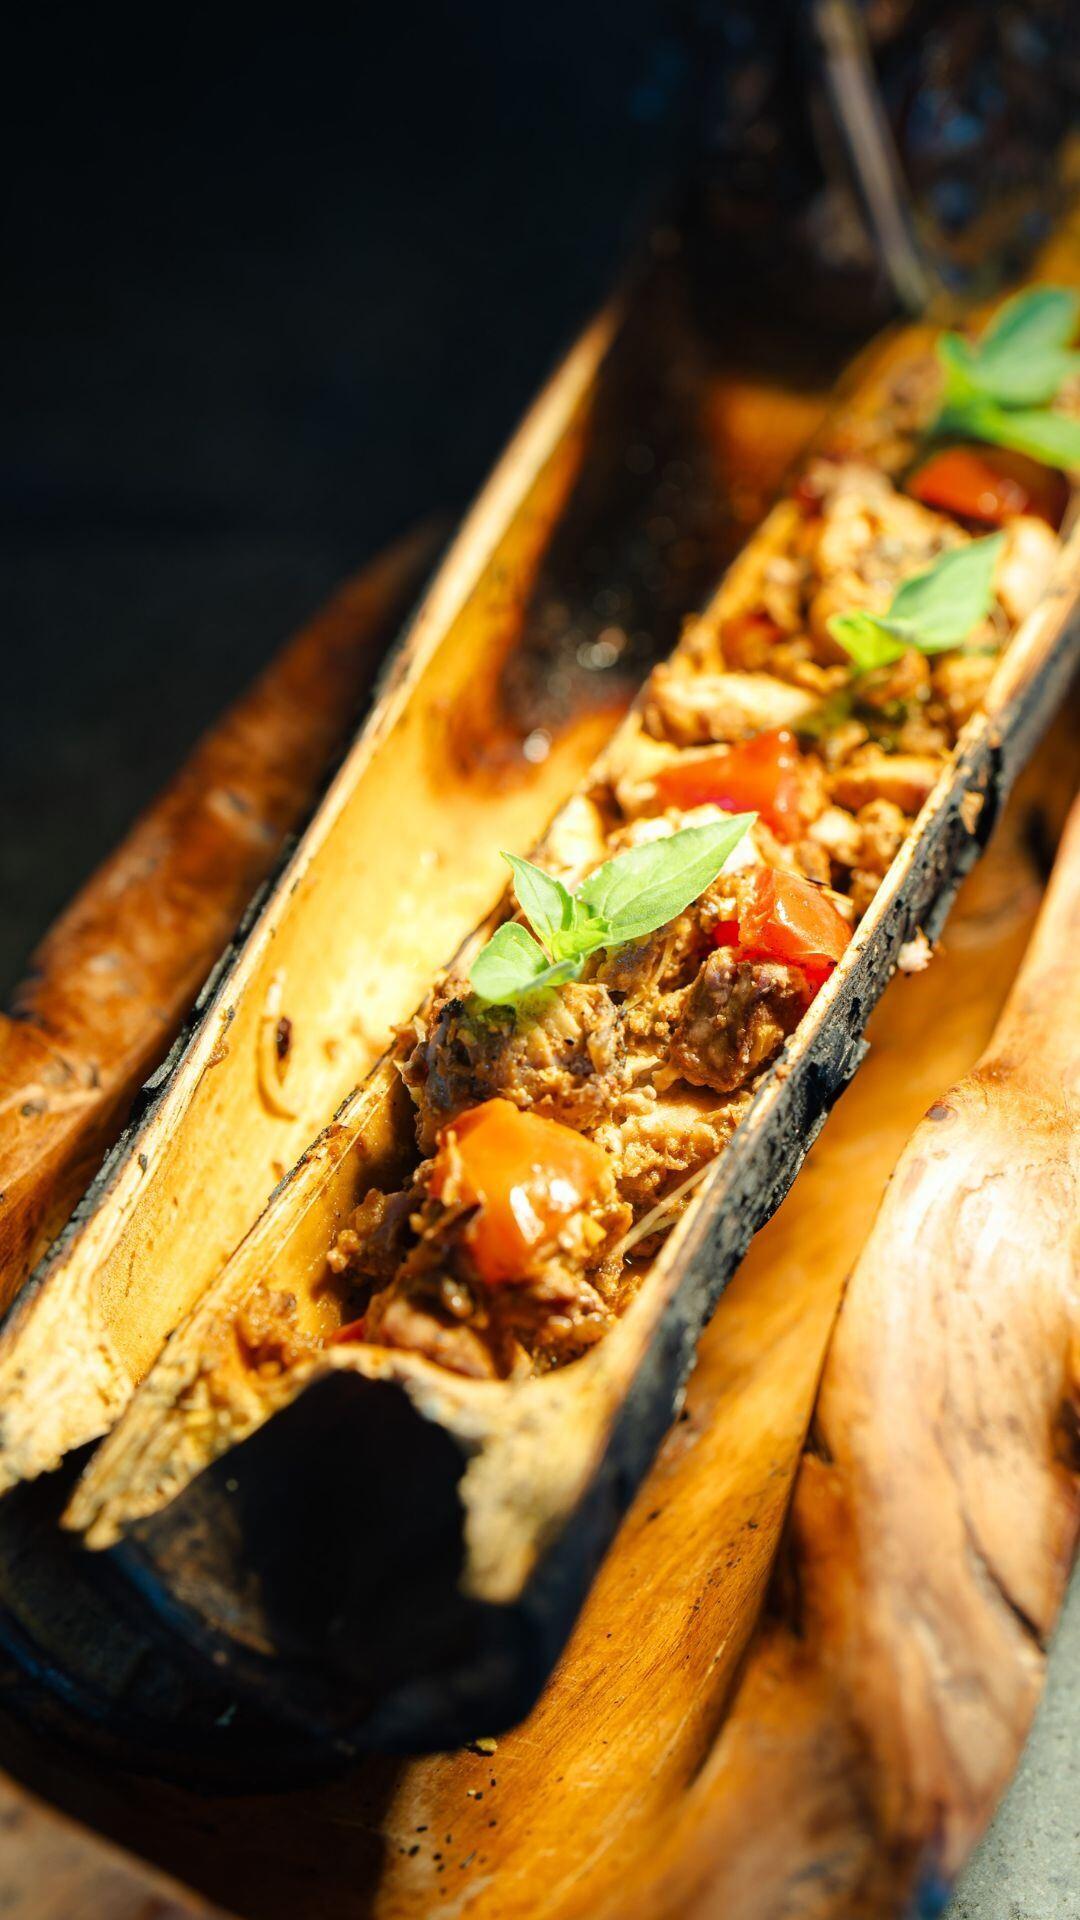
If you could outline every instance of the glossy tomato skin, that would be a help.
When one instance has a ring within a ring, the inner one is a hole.
[[[604,1150],[561,1124],[521,1110],[505,1099],[494,1098],[464,1112],[442,1132],[429,1187],[435,1198],[445,1198],[450,1188],[455,1202],[475,1210],[462,1231],[478,1276],[490,1285],[521,1278],[534,1254],[557,1232],[561,1223],[594,1196],[608,1174],[609,1162]]]
[[[1060,525],[1067,498],[1067,486],[1062,475],[1025,456],[1005,450],[960,445],[941,449],[919,467],[908,482],[908,491],[925,505],[983,525],[1003,526],[1020,514],[1036,515],[1056,528]]]
[[[796,874],[762,866],[751,876],[745,886],[737,923],[724,923],[716,929],[717,944],[734,944],[742,957],[777,961],[801,967],[821,983],[841,958],[851,938],[851,928],[821,889]],[[733,930],[738,940],[729,938]]]
[[[733,813],[756,812],[780,839],[796,839],[802,826],[798,744],[787,729],[764,732],[745,742],[721,749],[703,758],[675,762],[656,775],[657,792],[664,803],[687,809],[711,803]]]

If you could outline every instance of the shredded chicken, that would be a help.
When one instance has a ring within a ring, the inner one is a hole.
[[[982,702],[997,663],[993,653],[949,654],[935,663],[932,678],[934,692],[942,706],[952,732],[956,734]]]
[[[604,1123],[594,1136],[611,1157],[619,1190],[638,1218],[648,1212],[662,1194],[716,1157],[732,1134],[750,1098],[742,1094],[719,1104],[708,1090],[679,1088],[645,1103],[638,1112]]]
[[[830,781],[832,798],[855,813],[869,802],[879,799],[889,801],[910,817],[917,814],[937,781],[941,768],[939,760],[929,755],[889,754],[869,746],[855,755]]]
[[[317,1346],[317,1340],[302,1331],[297,1323],[295,1294],[260,1285],[251,1292],[240,1310],[235,1325],[237,1342],[248,1366],[264,1375],[273,1375],[293,1366]]]
[[[793,727],[810,716],[818,702],[814,694],[793,687],[768,674],[711,674],[691,678],[664,667],[656,668],[651,678],[645,708],[645,724],[651,734],[680,746],[737,740],[773,728]]]
[[[1055,533],[1043,520],[1027,515],[1015,518],[1005,530],[1005,544],[995,572],[995,592],[1007,618],[1016,625],[1026,618],[1046,590],[1058,558],[1060,543]]]

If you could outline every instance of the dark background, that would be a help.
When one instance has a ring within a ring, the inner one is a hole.
[[[36,0],[0,38],[0,188],[5,202],[0,363],[0,997],[49,921],[181,759],[198,733],[341,578],[422,517],[459,513],[551,365],[607,290],[672,180],[696,177],[726,327],[756,332],[761,312],[783,315],[799,341],[817,326],[848,331],[847,352],[894,308],[897,282],[859,209],[862,134],[842,137],[822,85],[810,0],[552,0],[532,9],[497,0],[437,0],[344,10],[326,28],[295,7],[284,25],[263,11],[129,16]],[[1080,104],[1080,8],[1069,0],[858,0],[926,261],[954,291],[983,296],[1021,265],[1049,219],[1058,147]],[[737,259],[768,280],[761,298],[750,298]]]
[[[357,7],[332,29],[143,14],[139,32],[107,28],[96,11],[41,6],[6,35],[4,98],[5,292],[0,314],[1,633],[5,667],[0,725],[0,992],[13,982],[32,943],[207,723],[342,575],[423,514],[462,507],[546,371],[606,289],[673,165],[685,61],[663,0],[550,0],[541,8],[428,0],[420,6]]]

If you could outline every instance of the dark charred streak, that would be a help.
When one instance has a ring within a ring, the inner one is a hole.
[[[807,1629],[805,1601],[800,1573],[800,1554],[789,1514],[778,1544],[772,1572],[762,1606],[762,1619],[784,1627],[796,1640],[804,1641]]]
[[[1045,885],[1049,882],[1055,859],[1057,847],[1057,837],[1046,809],[1040,806],[1031,806],[1024,815],[1021,831],[1022,843],[1040,882]]]
[[[804,1444],[804,1452],[829,1467],[835,1465],[835,1459],[820,1421],[815,1413]]]
[[[810,323],[795,347],[787,330],[748,329],[737,308],[706,306],[702,295],[715,266],[713,239],[688,237],[676,256],[654,258],[637,279],[632,306],[600,372],[584,429],[581,463],[537,571],[515,610],[513,639],[484,717],[518,746],[535,729],[557,737],[582,714],[623,711],[652,665],[671,652],[688,611],[700,605],[754,524],[764,515],[791,454],[729,443],[716,424],[717,393],[736,389],[743,378],[777,380],[810,394],[826,392],[844,360],[846,344],[829,323]],[[864,338],[874,323],[864,313],[856,329]]]
[[[1045,1655],[1047,1644],[1047,1635],[1010,1593],[977,1538],[971,1518],[961,1500],[959,1510],[970,1555],[975,1566],[1001,1602],[1013,1616],[1025,1637],[1033,1643],[1039,1652]]]
[[[1061,1401],[1052,1424],[1053,1457],[1071,1475],[1080,1477],[1080,1401],[1071,1395]]]

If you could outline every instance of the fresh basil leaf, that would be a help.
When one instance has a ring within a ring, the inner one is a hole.
[[[1036,406],[1053,399],[1066,378],[1080,365],[1080,357],[1067,351],[1080,323],[1080,300],[1068,289],[1047,286],[1034,288],[1007,301],[974,344],[956,332],[941,335],[937,351],[946,373],[946,407],[978,394],[1006,407]]]
[[[574,919],[574,903],[568,890],[562,882],[528,860],[504,851],[502,857],[513,870],[515,895],[535,934],[551,956],[555,936],[572,926]]]
[[[1010,364],[1007,370],[986,366],[982,360],[959,356],[960,375],[977,395],[1008,409],[1047,406],[1053,401],[1066,381],[1080,370],[1080,355],[1062,348],[1054,348],[1032,358],[1027,364]]]
[[[574,925],[557,935],[554,944],[556,957],[565,958],[588,955],[608,943],[609,930],[606,922],[574,899],[574,905],[576,910]]]
[[[996,356],[999,360],[1009,354],[1017,356],[1068,346],[1080,328],[1080,298],[1072,289],[1047,285],[1039,285],[1019,292],[1003,303],[985,329],[978,343],[982,357]]]
[[[589,954],[645,936],[681,912],[711,884],[757,815],[744,814],[685,830],[618,855],[587,877],[575,895],[528,861],[505,855],[514,870],[517,898],[539,932],[542,924],[549,934],[550,953],[517,921],[502,924],[472,964],[470,979],[477,996],[492,1004],[510,1004],[530,993],[579,978]],[[552,925],[556,910],[564,924]]]
[[[516,899],[552,962],[586,957],[604,944],[606,926],[587,905],[570,893],[563,883],[529,861],[514,855],[503,853],[514,873]]]
[[[905,629],[902,633],[886,616],[876,616],[864,610],[830,616],[827,622],[828,630],[848,654],[859,673],[864,674],[893,663],[917,643]]]
[[[971,372],[974,351],[969,342],[956,333],[946,332],[939,336],[936,345],[936,355],[945,375],[940,414],[934,430],[939,430],[941,417],[951,409],[964,407],[979,395],[977,384]]]
[[[993,573],[1005,536],[997,533],[946,551],[929,569],[902,582],[886,614],[879,616],[860,610],[832,616],[827,623],[830,633],[846,651],[861,674],[893,663],[912,647],[928,655],[960,646],[989,613],[993,600]]]
[[[914,644],[927,654],[960,645],[989,612],[993,601],[993,573],[1005,538],[1001,532],[947,550],[929,569],[902,582],[889,609],[888,619],[891,626],[914,631]]]
[[[541,946],[519,922],[509,921],[501,925],[474,961],[470,973],[471,985],[480,998],[492,1004],[510,1004],[526,992],[560,984],[578,975],[583,964],[582,960],[566,960],[552,966]]]
[[[1080,323],[1080,298],[1070,290],[1048,286],[1034,288],[1007,301],[978,341],[972,343],[956,333],[944,333],[936,348],[946,376],[941,409],[932,431],[937,435],[960,435],[1008,448],[1069,472],[1080,467],[1080,423],[1049,407],[1066,380],[1080,371],[1080,354],[1068,349]]]
[[[1045,464],[1068,472],[1080,469],[1080,420],[1049,409],[1006,409],[989,401],[973,400],[967,404],[951,406],[943,412],[935,426],[935,433],[978,439],[1026,454]]]
[[[617,945],[646,936],[679,914],[710,886],[757,815],[745,813],[683,830],[632,849],[608,861],[584,880],[577,896],[607,924],[606,945]]]
[[[522,991],[526,993],[545,991],[579,979],[582,973],[587,953],[562,959],[546,967],[530,981]]]

